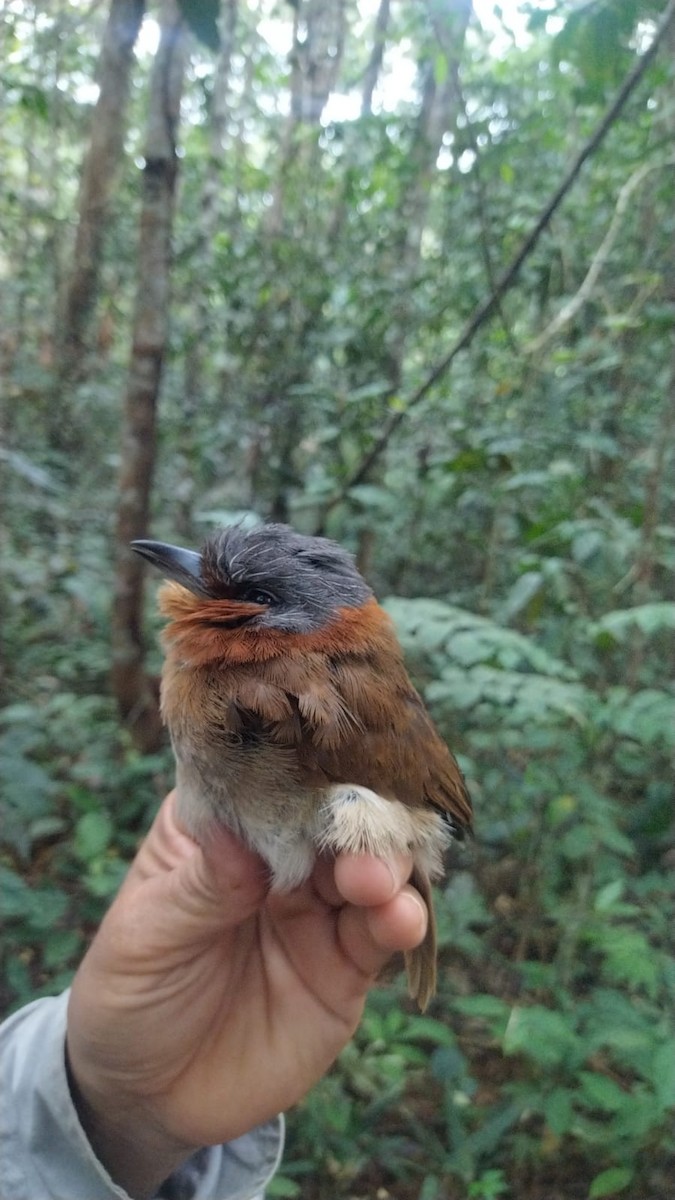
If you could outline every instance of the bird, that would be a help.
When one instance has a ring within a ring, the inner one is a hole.
[[[159,611],[165,619],[160,707],[176,759],[176,811],[179,822],[194,839],[204,845],[215,827],[226,826],[267,862],[271,889],[284,893],[303,884],[320,854],[370,853],[384,857],[402,853],[413,856],[411,882],[425,899],[430,917],[424,942],[405,956],[409,993],[423,1012],[436,990],[437,936],[430,882],[443,874],[443,856],[449,842],[472,828],[472,805],[462,771],[434,725],[407,672],[393,622],[359,572],[352,554],[331,539],[302,534],[281,523],[252,526],[237,524],[210,533],[199,551],[142,538],[130,547],[163,573],[165,581],[158,593]]]

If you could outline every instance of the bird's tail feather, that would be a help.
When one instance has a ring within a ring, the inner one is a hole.
[[[407,974],[409,995],[418,1003],[420,1010],[424,1011],[436,991],[437,973],[437,940],[436,925],[430,881],[426,873],[416,867],[411,878],[411,883],[420,893],[428,909],[428,926],[424,940],[419,946],[405,954],[405,963]]]

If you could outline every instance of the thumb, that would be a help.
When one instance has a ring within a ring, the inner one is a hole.
[[[175,820],[174,792],[163,803],[131,869],[120,898],[127,891],[142,892],[148,932],[153,926],[155,938],[176,948],[197,943],[233,928],[249,918],[261,905],[268,889],[268,878],[264,862],[224,828],[211,829],[203,847],[186,834]]]
[[[209,833],[208,840],[203,847],[194,843],[194,852],[175,872],[171,881],[174,900],[187,922],[195,921],[207,935],[217,929],[226,930],[243,922],[259,908],[267,893],[269,881],[264,862],[227,830],[220,828]]]

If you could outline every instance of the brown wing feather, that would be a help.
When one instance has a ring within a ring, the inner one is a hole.
[[[460,829],[471,825],[471,804],[463,777],[456,761],[437,732],[418,693],[413,688],[398,653],[385,655],[380,651],[376,663],[353,656],[327,661],[328,679],[324,674],[323,687],[338,694],[352,718],[352,729],[342,729],[336,742],[313,735],[298,746],[298,754],[306,769],[321,772],[330,782],[349,782],[359,784],[413,806],[430,804],[449,817]]]

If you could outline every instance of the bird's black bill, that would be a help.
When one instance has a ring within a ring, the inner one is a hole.
[[[177,582],[199,597],[207,597],[211,594],[203,582],[201,573],[202,561],[199,553],[169,544],[148,540],[136,540],[131,543],[131,548],[158,569],[166,578]]]

